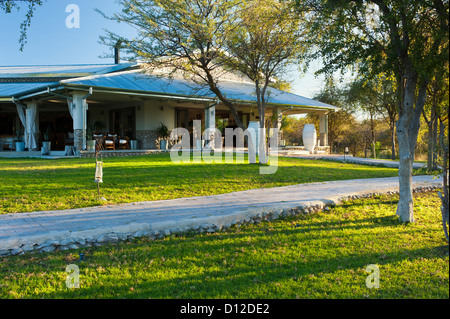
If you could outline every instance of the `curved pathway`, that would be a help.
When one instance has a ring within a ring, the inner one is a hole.
[[[398,177],[350,180],[303,184],[272,188],[257,189],[218,195],[143,202],[65,210],[0,215],[0,256],[14,255],[34,251],[46,252],[62,249],[71,249],[110,242],[115,242],[135,237],[150,236],[156,239],[174,232],[191,230],[212,232],[237,224],[275,219],[279,217],[325,209],[329,206],[338,204],[342,199],[354,196],[365,196],[377,193],[389,193],[398,191]],[[415,176],[413,179],[414,187],[430,189],[441,187],[443,179],[435,179],[431,176]]]

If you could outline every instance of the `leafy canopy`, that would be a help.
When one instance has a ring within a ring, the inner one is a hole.
[[[20,33],[19,42],[20,48],[18,49],[22,52],[27,42],[27,33],[28,29],[31,25],[31,21],[34,15],[34,13],[37,7],[43,5],[43,0],[24,0],[20,1],[4,0],[0,0],[0,10],[4,11],[7,14],[12,13],[15,8],[18,12],[21,8],[20,3],[27,4],[27,9],[24,21],[20,24]]]

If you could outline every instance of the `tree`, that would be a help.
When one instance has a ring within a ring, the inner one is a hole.
[[[157,74],[159,70],[167,71],[170,76],[180,75],[211,90],[224,105],[228,107],[237,125],[243,129],[245,129],[237,111],[235,104],[222,93],[218,84],[221,75],[226,71],[223,67],[228,58],[225,52],[225,41],[234,27],[233,23],[236,18],[236,0],[119,0],[118,2],[123,8],[121,12],[109,17],[98,10],[105,18],[121,23],[125,23],[137,29],[137,37],[130,38],[107,31],[106,35],[100,37],[100,41],[109,46],[114,46],[118,43],[131,55],[131,59],[138,59],[148,62],[147,71]]]
[[[370,76],[362,75],[357,79],[350,83],[345,94],[347,97],[348,102],[353,104],[367,113],[369,113],[371,132],[371,140],[372,152],[375,158],[376,151],[375,150],[376,141],[375,134],[375,119],[381,115],[389,127],[390,132],[391,150],[391,159],[396,160],[395,137],[395,123],[397,119],[397,95],[395,91],[395,78],[384,73],[374,76]]]
[[[291,115],[289,116],[283,116],[284,124],[283,132],[283,136],[286,141],[286,145],[302,145],[302,132],[304,125],[308,123],[306,118],[299,118]]]
[[[370,146],[372,141],[371,136],[371,129],[370,125],[367,120],[359,121],[352,119],[351,125],[348,129],[343,136],[343,145],[349,146],[349,152],[354,156],[358,156],[358,154],[364,154],[365,157],[367,157],[367,150]]]
[[[209,88],[229,110],[240,128],[246,129],[238,115],[235,103],[220,90],[220,76],[225,72],[241,74],[255,83],[256,102],[259,113],[261,132],[264,133],[265,109],[268,99],[268,86],[276,78],[280,77],[287,65],[299,51],[299,37],[299,22],[290,3],[285,1],[277,0],[264,1],[260,0],[243,1],[239,0],[119,0],[124,8],[121,13],[108,18],[118,22],[124,22],[136,28],[139,36],[130,40],[110,32],[100,39],[106,44],[122,43],[133,56],[148,61],[152,72],[167,68],[171,75],[181,74],[186,78]],[[260,162],[265,162],[265,152],[260,154]]]
[[[330,76],[326,81],[325,86],[312,98],[314,99],[327,104],[336,106],[341,109],[328,115],[328,139],[331,150],[333,153],[333,146],[335,152],[339,153],[339,145],[346,141],[345,136],[350,130],[350,126],[354,124],[353,109],[350,104],[346,103],[344,90],[338,87],[335,80]],[[316,114],[308,114],[308,118],[314,122],[318,127],[319,120],[319,116]]]
[[[446,66],[439,70],[438,72],[431,81],[428,90],[429,99],[427,104],[426,102],[423,112],[423,117],[428,127],[428,137],[427,170],[432,171],[439,169],[437,163],[439,153],[438,132],[439,128],[448,115],[448,94],[449,90],[448,65],[448,60]]]
[[[373,99],[373,112],[381,116],[389,127],[391,150],[391,159],[396,160],[396,145],[395,126],[398,116],[397,105],[398,105],[395,81],[395,77],[386,73],[382,73],[374,77],[365,80],[364,86]]]
[[[240,2],[238,18],[235,22],[237,26],[226,40],[226,50],[231,58],[223,62],[231,69],[242,73],[255,84],[255,92],[260,124],[260,141],[265,141],[265,110],[270,98],[268,89],[275,79],[280,77],[285,73],[287,66],[292,65],[302,56],[306,49],[305,45],[301,45],[304,30],[301,25],[293,7],[289,2],[277,0],[253,0]],[[262,162],[266,161],[265,157],[266,149],[260,155]]]
[[[321,56],[324,64],[323,72],[331,72],[351,66],[360,74],[368,73],[374,75],[389,71],[395,75],[398,98],[399,118],[397,122],[397,133],[399,149],[399,184],[400,196],[396,212],[402,222],[413,222],[412,167],[421,115],[427,96],[427,88],[433,76],[449,58],[448,51],[448,1],[436,0],[379,0],[367,1],[363,0],[339,1],[308,1],[306,5],[314,14],[310,14],[311,33],[315,36],[311,40],[316,44],[318,49],[310,58]],[[298,2],[299,7],[304,6]]]
[[[449,180],[448,176],[449,172],[449,157],[448,159],[449,151],[449,134],[448,130],[449,126],[447,123],[447,136],[448,137],[444,138],[445,133],[445,125],[441,121],[441,131],[440,136],[441,134],[440,146],[443,151],[443,156],[441,166],[442,164],[443,186],[443,191],[438,193],[441,200],[441,206],[442,224],[447,241],[449,241]]]
[[[369,136],[370,144],[372,148],[372,154],[373,158],[376,158],[376,151],[375,149],[376,145],[375,118],[378,114],[376,106],[377,100],[373,90],[364,79],[359,79],[352,82],[348,87],[345,94],[349,103],[353,104],[355,108],[359,108],[365,113],[369,113],[369,123],[370,131]]]
[[[21,23],[20,27],[21,33],[20,31],[19,43],[20,47],[19,50],[23,52],[24,47],[27,42],[27,33],[28,29],[31,25],[31,21],[34,15],[34,13],[37,7],[43,5],[43,0],[21,0],[20,2],[26,3],[28,6],[26,13],[25,20]],[[11,13],[13,9],[20,10],[20,6],[19,1],[7,0],[0,0],[0,9],[6,13]]]

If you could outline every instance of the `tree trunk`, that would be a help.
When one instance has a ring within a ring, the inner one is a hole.
[[[431,136],[432,134],[432,126],[431,121],[430,121],[427,126],[428,126],[428,136],[427,155],[427,170],[429,173],[432,169],[432,155],[433,145]]]
[[[256,132],[258,136],[258,158],[260,164],[266,164],[268,161],[266,150],[266,145],[265,122],[265,102],[264,98],[265,90],[265,86],[262,91],[258,80],[256,80],[255,83],[256,97],[259,116],[259,132]]]
[[[439,129],[440,127],[439,136],[439,145],[440,145],[438,153],[438,157],[443,157],[445,153],[444,154],[446,147],[445,149],[444,143],[445,129],[445,125],[442,119],[439,116]],[[448,152],[448,147],[447,150]],[[448,158],[448,153],[447,156]]]
[[[376,148],[375,131],[374,127],[373,114],[371,110],[370,113],[370,118],[371,134],[372,154],[373,158],[376,159]]]
[[[431,108],[430,119],[425,118],[428,128],[428,137],[427,160],[427,170],[432,171],[437,169],[437,140],[438,136],[437,132],[438,126],[438,119],[435,101],[433,98],[433,104]]]
[[[394,160],[396,159],[396,150],[395,145],[396,147],[395,140],[395,124],[396,123],[392,122],[390,124],[390,129],[391,147],[391,159]]]
[[[443,164],[442,168],[443,172],[443,195],[440,191],[438,194],[441,200],[441,204],[442,224],[445,236],[448,242],[449,240],[449,235],[448,231],[449,221],[449,192],[448,187],[449,189],[448,176],[448,141],[446,146],[444,143],[445,126],[441,119],[439,119],[440,126],[439,143],[440,145],[439,149],[443,151]]]
[[[409,130],[414,112],[415,92],[417,80],[416,77],[410,74],[410,75],[406,77],[406,83],[403,89],[403,99],[402,108],[397,125],[397,134],[399,149],[399,168],[398,172],[399,180],[399,200],[396,212],[402,222],[414,222],[413,207],[412,169],[413,158],[410,149],[411,149],[410,145]]]
[[[208,80],[208,84],[210,89],[217,97],[230,111],[235,121],[236,125],[240,128],[245,131],[246,129],[238,115],[238,113],[233,103],[226,98],[222,93],[220,89],[216,86],[213,76],[212,76],[210,71],[205,67],[204,70],[206,74],[206,76]]]
[[[431,167],[432,171],[437,170],[437,164],[438,156],[437,152],[438,146],[438,119],[437,114],[436,107],[434,107],[433,125],[432,134],[431,136],[432,140],[432,158]]]
[[[412,176],[412,166],[413,160],[411,156],[409,145],[408,130],[400,119],[398,123],[397,132],[399,148],[399,158],[400,156],[398,173],[399,179],[399,200],[396,213],[402,222],[414,222],[413,209],[413,199]]]
[[[417,84],[417,79],[413,71],[407,71],[406,82],[404,89],[404,94],[403,105],[397,125],[397,133],[400,159],[399,164],[399,200],[396,213],[402,222],[414,222],[413,205],[413,195],[412,172],[415,150],[420,123],[420,119],[425,102],[427,82],[422,81],[418,91],[417,100],[415,95]]]

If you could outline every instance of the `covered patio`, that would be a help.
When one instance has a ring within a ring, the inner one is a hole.
[[[78,156],[90,156],[94,150],[91,141],[97,141],[103,153],[114,152],[118,154],[134,154],[138,151],[161,150],[158,128],[163,124],[170,130],[177,128],[185,128],[193,135],[195,119],[201,121],[203,129],[217,129],[223,134],[225,128],[235,128],[236,124],[229,110],[207,89],[181,78],[173,79],[153,76],[143,73],[139,64],[125,64],[104,66],[82,74],[59,69],[38,75],[34,73],[24,75],[13,67],[6,70],[0,69],[0,122],[5,123],[0,132],[0,151],[24,151],[16,148],[15,142],[22,140],[24,144],[24,150],[39,152],[44,141],[51,141],[51,152],[64,152],[67,146],[73,146]],[[328,114],[339,108],[321,102],[271,88],[269,102],[266,109],[266,117],[276,120],[279,129],[282,115],[314,113],[320,114],[320,126],[317,130],[317,152],[329,153],[328,140]],[[246,127],[259,120],[255,101],[253,84],[245,81],[224,80],[218,85],[236,105],[241,120]],[[12,70],[15,76],[10,79],[4,74]],[[192,149],[197,146],[191,143]]]

